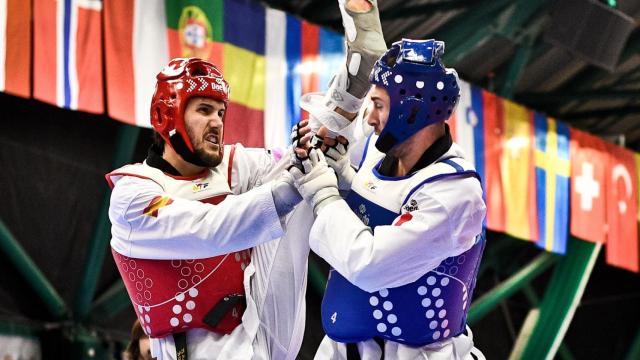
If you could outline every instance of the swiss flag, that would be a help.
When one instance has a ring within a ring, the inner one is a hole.
[[[605,183],[608,157],[607,148],[603,140],[584,132],[570,128],[570,141],[571,183],[570,190],[571,212],[570,230],[571,234],[581,239],[594,242],[604,243],[606,239],[606,201]]]
[[[606,190],[607,196],[607,220],[609,227],[607,242],[606,260],[608,264],[638,272],[639,268],[637,225],[637,196],[638,192],[637,175],[634,154],[630,151],[612,144],[606,144],[610,155],[607,168]]]

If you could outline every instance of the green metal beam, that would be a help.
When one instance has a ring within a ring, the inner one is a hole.
[[[566,255],[558,262],[548,286],[540,306],[540,315],[522,354],[521,359],[530,360],[553,359],[566,333],[595,264],[597,257],[603,245],[583,241],[570,237],[567,248]]]
[[[537,322],[539,318],[540,314],[540,310],[537,308],[532,308],[528,313],[518,335],[510,353],[509,360],[516,360],[520,359],[527,343],[529,340]]]
[[[37,326],[29,324],[15,322],[11,321],[1,320],[0,323],[0,334],[20,336],[34,338],[38,338],[43,328],[42,326]]]
[[[537,59],[544,55],[550,49],[549,45],[538,37],[537,41],[535,43],[532,48],[531,52],[529,56],[529,61],[525,64],[525,68],[531,64]],[[507,79],[507,70],[510,63],[501,67],[502,70],[498,70],[492,82],[497,85],[505,84]]]
[[[412,5],[410,6],[393,8],[380,13],[381,18],[386,20],[422,16],[429,13],[449,11],[464,9],[474,6],[481,1],[479,0],[449,0],[447,1],[441,1],[434,3],[428,3]],[[408,5],[409,1],[403,4]]]
[[[380,10],[380,16],[381,20],[387,20],[419,16],[423,16],[430,13],[449,11],[464,9],[474,6],[482,0],[447,0],[434,3],[429,3],[410,5],[409,2],[403,4],[404,6],[388,9],[384,11]],[[311,2],[302,9],[301,13],[311,15],[311,18],[314,18],[313,14],[318,15],[326,11],[328,4],[322,1],[318,1],[314,2]],[[331,18],[324,21],[334,23],[341,23],[341,18]]]
[[[528,300],[533,307],[538,308],[540,300],[534,288],[529,284],[527,284],[523,287],[522,292]],[[562,343],[558,351],[559,358],[562,360],[573,360],[574,358],[571,352],[566,343]]]
[[[631,345],[625,358],[625,360],[635,360],[640,359],[640,329],[638,329],[638,330]]]
[[[561,114],[558,114],[557,117],[563,120],[575,120],[593,118],[600,118],[612,116],[622,116],[640,113],[640,106],[626,106],[621,108],[617,107],[601,109],[584,111]]]
[[[97,218],[93,236],[89,244],[83,275],[75,297],[74,312],[79,321],[85,319],[90,308],[91,302],[94,296],[97,283],[108,247],[108,242],[110,238],[110,225],[108,217],[108,212],[110,197],[109,191],[105,191],[101,207]],[[113,159],[112,168],[115,169],[131,161],[140,131],[138,127],[122,124],[119,129],[117,137],[115,154]]]
[[[491,15],[501,10],[510,3],[510,0],[485,0],[475,6],[468,9],[443,25],[435,31],[435,38],[446,41],[450,46],[455,43],[461,41],[470,35],[490,25],[494,19]]]
[[[94,320],[108,319],[118,314],[122,311],[131,306],[131,302],[127,293],[126,289],[122,280],[118,279],[115,283],[96,299],[92,305],[91,312],[91,318]]]
[[[534,279],[557,261],[557,256],[546,252],[540,254],[532,261],[512,276],[473,302],[467,318],[468,323],[472,325],[476,323],[497,306],[499,305],[501,301],[511,296],[529,282]]]
[[[523,26],[525,24],[544,6],[550,1],[548,0],[537,0],[533,1],[529,0],[519,0],[515,5],[514,12],[509,16],[507,20],[502,26],[498,26],[496,33],[497,34],[509,39],[513,39]],[[542,23],[540,19],[531,32],[537,34]]]
[[[2,220],[0,220],[0,250],[6,254],[8,259],[21,274],[44,303],[50,313],[57,319],[63,319],[68,317],[69,313],[68,309],[63,299],[34,262],[18,242]]]
[[[546,4],[549,0],[520,0],[512,5],[513,13],[508,17],[504,23],[501,23],[501,17],[495,14],[484,19],[484,26],[468,31],[463,38],[458,40],[453,43],[453,49],[450,48],[444,55],[446,62],[454,64],[460,61],[467,55],[497,34],[513,40],[517,33],[541,7]]]
[[[538,22],[535,27],[531,29],[529,33],[524,38],[520,44],[518,44],[515,54],[511,61],[507,69],[504,82],[499,92],[500,95],[507,98],[513,98],[515,88],[519,81],[530,59],[533,52],[533,46],[542,28],[543,22]]]

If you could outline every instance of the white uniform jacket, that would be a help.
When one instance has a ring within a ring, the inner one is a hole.
[[[207,258],[253,247],[251,261],[244,271],[244,286],[247,299],[247,308],[242,318],[242,324],[227,335],[218,334],[202,329],[187,330],[187,346],[189,359],[243,359],[294,358],[301,344],[301,329],[304,325],[304,300],[306,285],[306,262],[308,246],[306,237],[292,241],[283,236],[292,219],[305,217],[295,215],[300,211],[311,217],[308,207],[303,206],[285,219],[280,219],[276,213],[269,181],[278,176],[289,160],[284,158],[277,162],[279,157],[263,149],[247,149],[236,143],[234,152],[231,146],[225,146],[225,157],[220,165],[194,178],[161,175],[175,181],[191,182],[194,191],[203,186],[203,179],[207,179],[207,186],[226,188],[229,194],[224,201],[214,205],[170,195],[171,203],[156,210],[156,216],[144,215],[153,199],[169,196],[161,183],[136,175],[125,175],[127,167],[117,170],[108,177],[113,184],[109,214],[112,225],[111,247],[118,253],[128,257],[165,260]],[[151,354],[159,360],[176,358],[173,337],[151,338]],[[287,308],[274,315],[274,303],[285,304]],[[138,166],[146,166],[152,171],[162,172],[145,164]],[[306,227],[307,234],[310,223],[306,220]]]
[[[368,292],[396,287],[414,282],[427,272],[434,269],[445,259],[462,253],[473,245],[477,235],[481,233],[486,210],[480,183],[474,176],[444,179],[427,183],[411,194],[400,216],[394,220],[392,225],[369,228],[349,207],[345,201],[337,201],[327,205],[318,215],[310,234],[310,248],[326,260],[331,266],[353,284]],[[385,359],[453,359],[466,358],[473,347],[470,333],[420,348],[413,348],[397,343],[385,342]],[[353,180],[374,187],[376,181],[393,181],[393,178],[381,179],[377,173],[369,171],[385,156],[375,148],[376,136],[372,135],[366,149],[366,160],[362,165],[368,175],[363,177],[360,170]],[[346,346],[325,337],[316,355],[316,359],[346,359]],[[357,344],[363,359],[380,359],[380,350],[374,340]],[[464,157],[462,150],[455,143],[439,158]],[[402,215],[410,212],[411,222],[403,220]],[[384,204],[384,194],[380,194],[381,200]]]

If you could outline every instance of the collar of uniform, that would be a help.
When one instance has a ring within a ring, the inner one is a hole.
[[[449,151],[453,143],[448,124],[445,123],[445,134],[434,142],[429,148],[427,148],[418,161],[408,173],[411,174],[430,165]],[[392,172],[396,164],[397,160],[395,157],[386,155],[379,167],[378,172],[383,175],[389,176]]]
[[[164,173],[175,176],[183,176],[173,166],[162,157],[162,150],[158,145],[154,144],[148,149],[148,154],[146,160],[147,165],[160,170]]]

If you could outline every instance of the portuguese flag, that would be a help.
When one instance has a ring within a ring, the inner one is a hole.
[[[239,142],[248,147],[264,147],[264,127],[263,123],[265,102],[265,58],[264,54],[265,24],[265,7],[250,1],[196,0],[166,0],[166,10],[169,51],[170,57],[197,57],[209,60],[220,68],[230,85],[230,102],[227,112],[225,127],[225,143]]]

